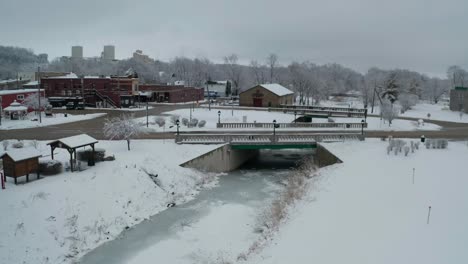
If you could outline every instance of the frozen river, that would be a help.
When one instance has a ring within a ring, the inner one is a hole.
[[[118,263],[145,263],[150,260],[157,261],[171,261],[171,263],[184,263],[203,262],[192,259],[205,252],[210,252],[218,247],[222,250],[249,246],[245,239],[255,235],[254,227],[255,218],[261,208],[267,204],[283,186],[282,181],[292,166],[305,155],[312,155],[306,151],[284,151],[265,151],[260,154],[258,159],[250,162],[238,170],[224,175],[219,178],[219,184],[214,188],[202,191],[195,199],[187,203],[171,208],[160,213],[122,233],[120,237],[97,248],[83,257],[80,262],[85,264]],[[247,234],[241,236],[243,232]]]

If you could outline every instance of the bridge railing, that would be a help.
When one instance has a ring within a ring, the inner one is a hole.
[[[291,108],[271,107],[267,109],[269,110],[267,111],[273,111],[287,113],[297,113],[297,115],[319,115],[325,117],[356,117],[360,118],[364,117],[364,119],[367,115],[367,111],[362,112],[356,111],[347,111],[341,110],[341,111],[315,109],[295,108]]]
[[[303,109],[316,110],[329,111],[348,112],[353,112],[364,113],[366,112],[366,108],[356,108],[336,107],[316,106],[291,105],[280,105],[280,108],[289,109]]]
[[[182,134],[176,135],[175,142],[179,144],[216,144],[229,143],[235,145],[239,145],[248,144],[252,145],[267,144],[304,144],[316,142],[338,141],[353,140],[364,140],[364,135],[357,133],[318,133],[314,134],[300,135],[278,134],[274,135],[270,134],[256,134],[254,135],[242,134]]]
[[[368,127],[367,123],[361,124],[363,123],[310,123],[298,122],[296,123],[275,123],[280,128],[341,128],[345,129],[348,128],[352,128],[359,129]],[[229,129],[250,128],[273,128],[273,123],[260,123],[257,122],[253,123],[217,123],[217,128]]]

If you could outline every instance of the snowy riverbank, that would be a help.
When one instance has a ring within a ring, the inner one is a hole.
[[[167,203],[171,202],[182,203],[191,199],[205,185],[213,184],[215,177],[177,166],[181,163],[217,147],[217,146],[198,146],[176,145],[172,141],[134,140],[132,144],[132,150],[128,152],[124,141],[101,141],[95,147],[105,149],[107,156],[115,156],[116,160],[101,162],[81,172],[64,172],[55,176],[45,176],[38,181],[33,174],[29,183],[14,185],[12,179],[8,178],[6,190],[0,190],[0,211],[3,212],[0,221],[0,263],[71,263],[86,252],[105,242],[113,239],[125,228],[130,227],[167,208]],[[57,149],[56,159],[65,162],[70,158],[66,151]],[[39,149],[44,156],[50,155],[50,149],[45,146],[45,142],[39,142]],[[144,171],[157,175],[161,188],[156,185]],[[33,148],[26,141],[25,147]]]

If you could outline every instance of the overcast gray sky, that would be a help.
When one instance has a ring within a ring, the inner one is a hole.
[[[373,66],[384,68],[405,68],[433,75],[444,76],[448,66],[455,64],[468,67],[468,0],[281,0],[168,0],[164,1],[156,0],[127,1],[121,0],[43,0],[39,1],[25,0],[2,0],[0,20],[1,45],[14,45],[33,49],[37,53],[48,53],[50,58],[71,54],[71,45],[82,45],[86,57],[99,56],[104,44],[116,45],[116,55],[118,59],[130,57],[134,50],[139,49],[154,58],[166,61],[176,56],[203,57],[219,62],[229,53],[236,53],[244,63],[252,59],[263,61],[270,52],[277,53],[282,64],[297,60],[309,60],[319,64],[336,62],[363,72]]]

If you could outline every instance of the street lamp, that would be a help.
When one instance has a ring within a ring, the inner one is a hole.
[[[218,124],[220,124],[220,119],[221,111],[218,111]]]
[[[177,130],[177,135],[179,135],[179,126],[180,122],[177,118],[176,122]]]
[[[275,130],[277,127],[276,120],[273,120],[273,134],[275,137]]]
[[[361,135],[365,134],[363,132],[365,121],[363,120],[361,120]]]

